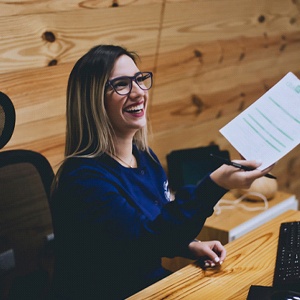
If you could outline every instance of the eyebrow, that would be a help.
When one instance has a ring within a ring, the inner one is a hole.
[[[141,71],[136,72],[133,76],[126,75],[123,75],[117,76],[111,79],[108,79],[108,81],[111,81],[118,78],[127,77],[133,77],[140,73],[144,73]]]

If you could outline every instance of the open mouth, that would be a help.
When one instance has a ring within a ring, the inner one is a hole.
[[[139,104],[139,105],[132,106],[125,109],[126,112],[129,113],[135,114],[138,113],[142,112],[144,108],[144,105],[143,104]]]

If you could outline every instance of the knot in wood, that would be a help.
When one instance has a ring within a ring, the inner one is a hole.
[[[51,43],[55,42],[56,38],[53,32],[49,31],[47,31],[43,33],[42,38],[46,41]]]

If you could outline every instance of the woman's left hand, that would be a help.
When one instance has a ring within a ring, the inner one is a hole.
[[[197,259],[202,258],[204,261],[204,266],[207,267],[213,267],[217,265],[221,265],[225,259],[226,257],[226,250],[224,246],[218,241],[209,241],[201,242],[203,241],[193,240],[189,245],[189,249],[193,256]]]

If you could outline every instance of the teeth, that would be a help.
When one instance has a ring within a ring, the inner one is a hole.
[[[143,108],[143,104],[140,104],[140,105],[129,107],[131,108],[126,109],[126,111],[133,111],[142,110]]]

